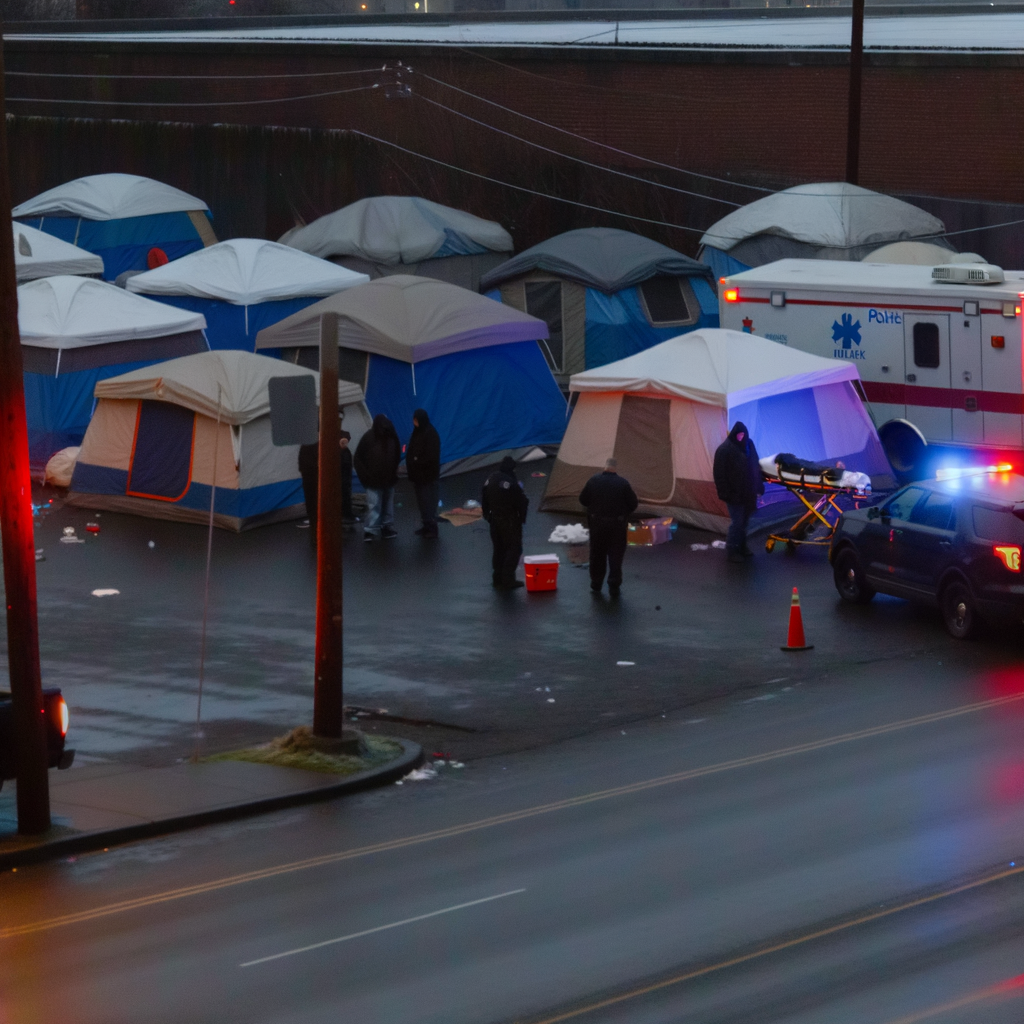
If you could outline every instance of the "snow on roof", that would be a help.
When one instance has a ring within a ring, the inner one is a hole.
[[[655,392],[722,407],[732,407],[772,395],[860,378],[852,363],[819,357],[750,334],[724,329],[708,329],[679,336],[622,360],[573,375],[570,380],[570,391]]]
[[[13,208],[11,217],[22,218],[64,214],[97,221],[103,221],[177,212],[208,211],[208,207],[202,200],[164,183],[136,175],[111,173],[82,177],[53,188]]]
[[[27,225],[12,222],[13,239],[17,281],[22,282],[58,275],[102,275],[104,268],[102,258],[76,246]]]
[[[304,227],[293,229],[280,239],[285,244],[325,259],[334,256],[357,256],[374,263],[393,265],[401,263],[413,264],[435,256],[462,255],[492,251],[512,252],[514,242],[508,232],[498,223],[418,197],[380,196],[362,199],[316,220]]]
[[[200,330],[206,327],[205,318],[200,314],[179,309],[132,294],[114,285],[93,278],[72,276],[53,276],[18,286],[18,319],[22,343],[32,346],[47,348],[77,348],[128,340],[153,338]]]
[[[199,250],[157,268],[132,277],[125,284],[129,291],[159,296],[191,296],[222,300],[239,306],[286,298],[327,296],[369,281],[369,277],[288,246],[262,239],[232,239]]]
[[[411,363],[466,350],[521,341],[534,341],[549,337],[547,323],[504,304],[450,283],[408,275],[397,275],[378,278],[363,287],[332,296],[258,332],[255,348],[306,347],[319,344],[319,323],[322,312],[339,313],[338,337],[340,346],[370,352]]]

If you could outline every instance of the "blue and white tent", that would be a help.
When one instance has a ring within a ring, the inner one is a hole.
[[[443,473],[449,474],[492,463],[507,453],[519,458],[535,446],[559,443],[565,428],[566,403],[537,344],[548,335],[543,321],[453,284],[406,275],[382,277],[360,288],[334,295],[259,333],[257,350],[280,349],[284,358],[318,367],[319,326],[322,313],[338,314],[339,376],[363,387],[370,412],[390,417],[404,444],[411,434],[413,410],[423,407],[441,436]]]
[[[553,373],[564,388],[572,374],[625,358],[688,330],[718,326],[718,306],[710,268],[645,237],[614,228],[588,228],[566,232],[530,248],[483,276],[480,288],[493,298],[545,320],[551,333],[545,351]]]
[[[13,218],[102,257],[104,279],[112,281],[126,271],[147,269],[151,250],[159,248],[170,261],[216,242],[207,205],[202,200],[161,182],[134,175],[111,173],[84,177],[55,187],[13,208]]]
[[[298,446],[274,446],[270,422],[269,379],[284,376],[312,376],[319,392],[319,374],[272,358],[236,351],[205,352],[165,362],[100,382],[96,387],[97,407],[74,466],[68,504],[192,523],[207,523],[213,497],[215,526],[236,531],[306,515],[298,461]],[[371,423],[358,386],[343,384],[336,396],[347,426],[357,438]]]
[[[482,275],[506,260],[513,250],[512,236],[498,223],[418,197],[396,196],[377,196],[363,199],[317,219],[308,225],[291,229],[278,241],[376,278],[380,276],[403,274],[438,279],[477,291]]]
[[[103,261],[99,256],[24,224],[12,222],[16,277],[19,284],[28,281],[58,275],[91,276],[103,276]]]
[[[238,349],[252,352],[257,333],[322,298],[369,281],[369,277],[281,244],[259,239],[234,239],[220,243],[153,270],[132,277],[125,283],[128,291],[149,295],[173,306],[204,314],[208,324],[207,336],[212,349]]]
[[[202,315],[176,309],[144,298],[97,279],[77,276],[56,276],[29,282],[18,287],[18,313],[22,347],[25,394],[31,465],[38,470],[60,449],[80,444],[91,419],[95,385],[103,379],[170,358],[207,350],[203,329],[206,323]]]

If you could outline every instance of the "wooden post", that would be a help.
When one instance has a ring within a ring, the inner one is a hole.
[[[859,156],[861,132],[861,111],[864,13],[864,0],[853,0],[850,54],[846,170],[846,182],[855,185],[859,183]]]
[[[50,829],[46,732],[39,659],[34,536],[28,444],[13,243],[4,233],[0,237],[0,532],[7,605],[7,631],[10,686],[12,694],[15,754],[17,769],[17,811],[19,832],[30,836]],[[3,59],[0,51],[0,223],[9,225],[11,206],[6,129],[3,98]]]
[[[342,549],[340,447],[340,425],[338,411],[338,321],[336,313],[324,313],[320,322],[320,379],[317,556],[317,590],[314,709],[313,731],[316,736],[337,739],[342,737],[343,716]]]

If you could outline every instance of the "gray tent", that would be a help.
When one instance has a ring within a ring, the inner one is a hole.
[[[710,268],[646,237],[615,228],[590,228],[568,231],[530,248],[483,276],[480,288],[504,303],[546,320],[551,334],[545,350],[551,370],[564,388],[572,374],[627,357],[691,329],[718,326],[718,308]]]
[[[304,226],[291,229],[278,241],[374,278],[395,274],[411,274],[440,280],[477,290],[481,274],[504,261],[513,248],[512,238],[500,224],[417,197],[379,196],[360,200]]]
[[[717,278],[786,258],[847,260],[856,262],[886,243],[923,238],[936,245],[951,249],[939,236],[945,229],[943,222],[910,203],[844,182],[802,184],[764,197],[729,214],[710,227],[701,239],[700,257],[714,268]]]

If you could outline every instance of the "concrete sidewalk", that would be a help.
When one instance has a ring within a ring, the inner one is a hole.
[[[418,743],[396,739],[402,746],[403,754],[391,763],[346,777],[246,762],[183,763],[161,768],[141,768],[120,764],[96,765],[62,772],[50,771],[51,830],[43,836],[25,837],[17,835],[16,794],[14,782],[5,783],[0,795],[0,871],[140,839],[328,799],[397,780],[421,762],[424,754]]]

